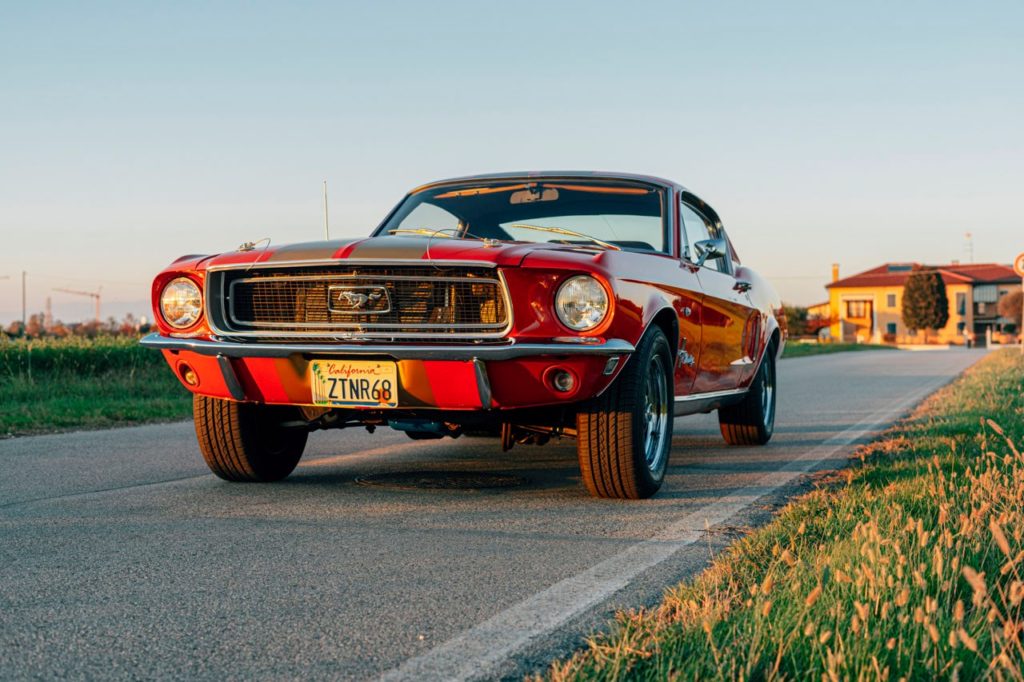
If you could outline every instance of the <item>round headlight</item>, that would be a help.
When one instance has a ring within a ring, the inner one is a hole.
[[[594,328],[603,321],[608,311],[609,303],[608,296],[603,286],[595,278],[585,275],[568,278],[560,287],[555,298],[555,310],[561,322],[572,330],[583,331]]]
[[[173,327],[180,329],[191,327],[200,319],[202,312],[202,299],[200,289],[190,278],[180,277],[169,282],[164,288],[160,297],[160,311],[165,321]]]

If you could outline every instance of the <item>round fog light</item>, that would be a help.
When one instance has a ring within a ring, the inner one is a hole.
[[[551,376],[551,381],[552,385],[557,391],[565,393],[572,391],[575,387],[575,378],[570,372],[563,370],[555,370]]]
[[[199,379],[197,373],[188,365],[183,363],[179,365],[179,373],[182,379],[187,385],[195,387],[199,385]]]

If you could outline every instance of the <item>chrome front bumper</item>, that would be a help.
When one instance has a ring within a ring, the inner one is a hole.
[[[505,360],[523,357],[542,356],[589,355],[608,356],[630,354],[636,349],[633,345],[621,339],[608,339],[598,343],[571,343],[565,342],[531,343],[435,345],[316,343],[241,343],[236,341],[195,339],[169,337],[154,333],[146,336],[140,342],[143,346],[160,350],[189,351],[204,355],[242,358],[249,357],[289,357],[294,355],[327,356],[388,356],[396,359],[449,360]]]

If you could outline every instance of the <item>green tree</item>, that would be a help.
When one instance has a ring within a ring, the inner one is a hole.
[[[808,309],[805,307],[794,305],[783,304],[783,308],[788,322],[788,332],[791,337],[800,337],[808,334],[807,322],[808,318]]]
[[[936,331],[946,326],[949,316],[949,306],[945,285],[939,272],[933,269],[926,270],[916,265],[907,280],[904,289],[902,307],[902,319],[908,329],[925,331],[925,343],[928,341],[927,330]]]
[[[1022,299],[1024,295],[1020,289],[1007,294],[1000,299],[998,305],[998,311],[1001,316],[1009,319],[1015,330],[1021,329],[1022,319]]]

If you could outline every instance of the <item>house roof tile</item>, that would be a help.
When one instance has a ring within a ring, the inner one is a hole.
[[[945,284],[967,283],[978,284],[1015,282],[1019,279],[1011,266],[994,263],[968,264],[956,264],[932,266],[922,265],[918,263],[887,263],[875,268],[827,284],[825,288],[903,286],[915,266],[939,271]]]

